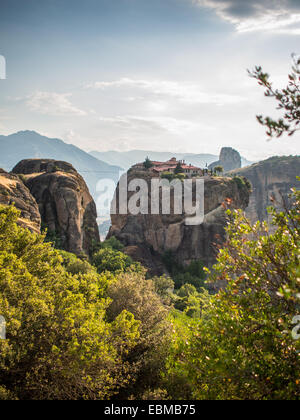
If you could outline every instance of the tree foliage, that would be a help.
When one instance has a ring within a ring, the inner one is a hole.
[[[149,168],[153,167],[153,165],[150,159],[148,158],[150,157],[146,157],[146,158],[143,164],[146,170],[147,169],[151,169]]]
[[[224,288],[217,295],[209,299],[200,320],[193,327],[191,337],[186,341],[179,340],[176,354],[171,357],[169,375],[181,378],[188,378],[190,390],[189,398],[207,399],[298,399],[300,395],[300,371],[299,356],[300,342],[294,339],[291,334],[293,317],[299,313],[300,285],[300,267],[299,263],[300,251],[300,191],[293,191],[293,206],[281,212],[270,209],[273,219],[273,230],[265,223],[250,224],[241,211],[228,212],[231,219],[227,229],[228,242],[220,252],[214,270],[210,273],[210,281],[223,282]]]
[[[214,168],[215,173],[220,174],[224,172],[223,166],[220,165],[215,167]]]
[[[128,256],[120,251],[116,251],[111,248],[103,248],[94,254],[92,259],[93,265],[97,268],[98,274],[104,271],[115,272],[120,271],[124,271],[132,265],[133,265],[133,260]]]
[[[111,300],[104,293],[106,285],[93,269],[83,274],[72,275],[63,267],[61,255],[48,243],[44,243],[44,236],[33,234],[17,226],[16,222],[19,214],[14,208],[0,207],[0,312],[7,322],[7,340],[0,340],[0,374],[1,394],[3,398],[9,395],[21,399],[91,399],[108,398],[128,382],[130,375],[124,357],[136,343],[139,337],[139,322],[126,310],[121,310],[111,323],[106,320],[106,312]]]
[[[140,335],[135,346],[130,350],[126,356],[125,361],[135,368],[135,379],[132,387],[128,387],[121,392],[121,396],[127,398],[131,395],[141,398],[144,392],[150,389],[155,389],[160,381],[161,372],[164,368],[171,335],[171,326],[168,320],[168,308],[164,303],[160,296],[156,293],[156,287],[164,285],[159,291],[173,285],[167,278],[162,278],[161,282],[156,278],[155,282],[145,279],[145,273],[120,273],[110,285],[108,289],[108,295],[111,299],[111,303],[108,309],[108,319],[113,322],[125,310],[133,314],[135,319],[140,322]]]
[[[182,166],[181,162],[178,162],[176,168],[175,166],[174,172],[176,175],[184,172]]]
[[[293,64],[291,73],[288,75],[289,81],[287,87],[283,89],[275,89],[270,81],[270,77],[268,73],[265,73],[261,67],[257,66],[254,71],[249,72],[250,76],[258,80],[258,83],[265,88],[265,96],[273,98],[277,101],[277,109],[283,111],[284,114],[282,118],[275,120],[269,117],[264,117],[261,115],[256,116],[259,123],[267,128],[266,132],[269,137],[280,137],[283,133],[287,133],[290,136],[300,129],[300,84],[299,86],[300,78],[300,59],[293,55]]]

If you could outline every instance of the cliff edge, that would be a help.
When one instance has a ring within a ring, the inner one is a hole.
[[[223,243],[225,239],[226,213],[223,203],[227,201],[232,208],[247,208],[249,201],[249,185],[242,178],[204,177],[204,210],[205,216],[202,224],[189,226],[185,224],[185,214],[179,214],[142,214],[111,214],[112,225],[108,237],[114,236],[126,246],[125,251],[148,267],[152,274],[160,274],[164,271],[161,257],[170,250],[182,264],[188,264],[194,260],[202,260],[205,265],[210,266],[215,262],[216,252],[216,243]],[[148,171],[137,171],[132,169],[127,174],[129,184],[135,177],[147,181],[149,195],[151,190],[150,184],[152,179],[155,175]],[[128,193],[128,202],[133,194]],[[116,191],[118,197],[119,184]]]
[[[47,228],[49,233],[50,232],[58,237],[62,248],[68,251],[79,255],[83,253],[89,254],[93,241],[100,241],[99,233],[96,221],[97,215],[95,203],[89,191],[85,182],[71,164],[61,161],[46,159],[28,159],[22,161],[16,165],[12,172],[21,175],[24,183],[37,203],[42,222],[42,226]]]
[[[300,175],[300,156],[284,156],[282,157],[273,157],[244,168],[233,170],[230,174],[234,176],[237,175],[246,177],[252,185],[253,192],[250,197],[249,205],[246,209],[246,214],[253,223],[258,220],[263,221],[269,221],[269,216],[267,211],[267,207],[274,206],[278,208],[282,207],[282,199],[285,200],[291,192],[291,188],[299,188],[300,184],[296,177]]]

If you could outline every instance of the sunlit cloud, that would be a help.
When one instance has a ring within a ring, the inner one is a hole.
[[[215,10],[216,14],[222,19],[231,23],[235,26],[237,32],[242,33],[256,31],[273,32],[285,34],[296,35],[300,34],[300,3],[294,0],[249,0],[245,1],[235,0],[193,0],[197,5]]]
[[[33,111],[46,115],[57,116],[84,116],[88,114],[86,112],[74,106],[68,98],[73,95],[69,93],[65,94],[61,94],[52,92],[44,92],[38,91],[26,98],[26,102],[27,106]]]
[[[128,116],[100,117],[99,116],[99,121],[107,124],[117,126],[122,129],[133,131],[142,131],[146,129],[152,131],[166,131],[173,134],[179,135],[195,130],[200,129],[210,129],[210,127],[206,125],[192,121],[185,120],[169,117],[153,116],[149,117],[145,117],[130,115],[126,115]]]
[[[165,80],[149,80],[126,78],[122,78],[114,81],[100,81],[88,84],[84,87],[89,88],[105,90],[110,89],[129,89],[131,96],[128,97],[132,100],[141,97],[137,94],[142,91],[150,95],[159,99],[170,98],[189,104],[208,104],[223,105],[237,103],[245,100],[241,96],[210,92],[205,92],[199,84],[187,82],[180,82]],[[148,99],[145,96],[144,99]]]

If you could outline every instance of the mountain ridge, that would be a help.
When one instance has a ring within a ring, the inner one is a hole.
[[[0,167],[9,172],[20,160],[37,158],[42,159],[44,158],[70,162],[78,171],[83,177],[87,183],[92,195],[95,195],[97,183],[100,179],[109,177],[117,181],[119,177],[119,173],[123,168],[112,165],[98,159],[74,145],[65,143],[63,140],[56,138],[51,138],[41,135],[35,131],[25,130],[6,136],[0,134],[0,148],[1,152],[0,159]]]

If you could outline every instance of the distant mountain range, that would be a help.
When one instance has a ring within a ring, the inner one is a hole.
[[[92,195],[95,197],[97,182],[101,179],[106,178],[110,178],[116,181],[119,179],[119,173],[122,168],[112,165],[100,160],[77,147],[73,145],[64,143],[61,139],[49,138],[41,135],[33,131],[22,131],[8,136],[0,136],[0,168],[10,171],[18,162],[24,159],[37,158],[44,158],[70,162],[78,172],[82,175],[86,182]]]
[[[173,157],[176,157],[176,159],[182,159],[186,160],[186,162],[202,168],[218,160],[219,156],[211,154],[203,154],[183,153],[163,152],[159,152],[143,150],[133,150],[124,152],[111,151],[103,152],[95,151],[91,151],[90,154],[98,159],[102,160],[107,163],[114,165],[120,166],[127,170],[134,164],[140,162],[144,161],[147,156],[152,160],[165,161]],[[247,166],[253,163],[242,157],[242,167]]]
[[[199,167],[205,167],[218,159],[218,156],[211,154],[178,153],[168,152],[159,152],[143,150],[133,150],[125,152],[110,151],[108,152],[101,152],[95,151],[88,153],[73,145],[56,138],[49,138],[34,131],[21,131],[8,136],[0,135],[0,167],[9,172],[20,160],[37,158],[52,159],[69,162],[84,178],[93,197],[97,202],[97,184],[99,180],[106,178],[112,179],[117,182],[122,171],[127,170],[136,163],[144,161],[147,156],[152,160],[165,161],[173,157],[186,160],[187,162]],[[252,163],[242,158],[242,166],[246,166]],[[102,210],[98,209],[100,213],[102,215]]]

